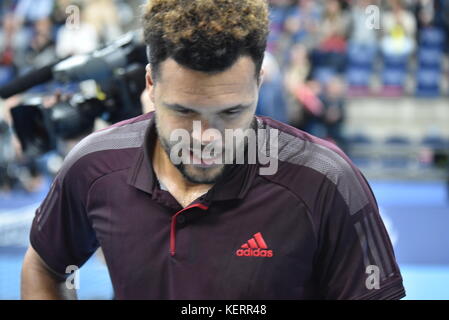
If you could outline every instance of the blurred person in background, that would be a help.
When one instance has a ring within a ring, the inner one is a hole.
[[[57,40],[57,53],[59,57],[64,57],[68,55],[81,54],[87,53],[92,51],[111,42],[123,33],[116,4],[113,0],[107,0],[87,1],[83,0],[71,1],[64,0],[63,3],[76,6],[79,10],[80,14],[79,25],[75,26],[68,24],[62,26],[58,33]],[[83,46],[79,46],[79,43],[83,43]],[[63,8],[62,4],[60,7]]]
[[[2,26],[0,30],[0,63],[3,65],[12,65],[13,61],[15,42],[15,37],[17,26],[15,22],[14,15],[8,12],[1,16]]]
[[[273,55],[266,51],[263,63],[264,75],[264,80],[260,88],[258,104],[256,110],[256,114],[270,117],[283,122],[287,122],[287,113],[284,96],[282,78],[279,66]]]
[[[20,102],[20,96],[15,96],[3,102],[0,108],[0,191],[4,192],[8,192],[20,190],[27,192],[33,192],[37,190],[42,186],[43,180],[42,171],[41,173],[35,159],[24,155],[19,140],[12,129],[12,119],[9,110]]]
[[[449,1],[445,0],[434,0],[435,2],[435,16],[436,24],[444,29],[447,33],[448,36],[449,34]]]
[[[5,84],[15,76],[17,72],[17,65],[15,62],[17,56],[24,52],[30,41],[30,33],[22,27],[16,16],[15,12],[17,4],[17,1],[10,0],[12,1],[2,1],[0,4],[0,20],[1,24],[0,33],[0,86]]]
[[[16,36],[16,26],[14,18],[12,14],[8,13],[2,17],[2,27],[0,30],[0,85],[7,83],[13,77],[15,73],[15,64],[14,66],[15,51],[20,47],[25,47],[25,43],[20,43],[20,40],[16,41],[21,38]]]
[[[435,18],[434,16],[436,26],[442,29],[445,35],[445,52],[448,53],[449,51],[449,1],[445,0],[434,0],[435,10]]]
[[[289,64],[286,68],[284,79],[284,84],[286,91],[286,99],[288,114],[289,124],[295,127],[306,131],[320,137],[324,137],[323,125],[322,127],[320,116],[323,107],[321,102],[318,97],[321,88],[318,82],[310,80],[311,66],[307,49],[303,44],[298,43],[291,48]]]
[[[54,0],[18,0],[16,1],[7,1],[6,11],[3,17],[3,27],[0,33],[0,51],[2,54],[2,62],[8,64],[14,65],[19,73],[25,72],[34,67],[39,67],[54,61],[54,34],[53,25],[51,19],[51,14],[54,7]]]
[[[291,125],[324,139],[330,140],[340,146],[344,146],[343,129],[345,114],[345,95],[346,93],[344,80],[338,76],[334,76],[322,83],[310,79],[311,66],[306,47],[301,44],[297,44],[291,49],[290,63],[286,70],[284,78],[284,84],[286,92],[289,120]]]
[[[295,44],[290,51],[289,60],[284,73],[284,85],[286,93],[286,103],[287,107],[288,123],[293,126],[299,128],[301,127],[301,122],[303,118],[302,114],[302,110],[296,95],[298,87],[305,85],[306,80],[309,75],[311,67],[306,47],[301,44]]]
[[[54,7],[54,0],[18,0],[14,13],[19,26],[30,23],[30,24],[34,24],[35,22],[49,18],[51,14]]]
[[[4,16],[9,13],[14,11],[14,9],[17,3],[17,0],[4,0],[0,1],[0,19],[3,19]]]
[[[64,7],[75,6],[72,14],[81,14],[78,21],[72,21],[79,24],[73,26],[72,22],[63,24],[58,30],[56,42],[56,53],[58,57],[63,58],[72,55],[83,54],[91,52],[98,48],[100,44],[99,34],[95,26],[83,17],[82,12],[84,12],[84,6],[82,1],[64,0],[58,2],[58,7],[59,9],[56,14],[57,17],[65,17],[67,20],[67,12],[66,14]],[[64,11],[59,11],[63,9]],[[82,43],[82,45],[78,44]]]
[[[352,5],[350,16],[349,39],[351,50],[355,50],[365,52],[365,50],[372,51],[376,51],[378,38],[378,33],[376,28],[371,28],[367,26],[367,19],[366,10],[369,6],[374,5],[378,5],[379,1],[375,0],[356,0],[353,6]]]
[[[402,57],[405,59],[412,53],[416,46],[416,20],[413,14],[404,7],[401,0],[392,0],[388,2],[390,9],[382,13],[382,31],[383,31],[381,43],[381,47],[382,51],[385,56]]]
[[[13,150],[10,145],[11,141],[10,136],[11,138],[10,128],[8,124],[0,115],[0,194],[10,191],[15,182],[12,178],[8,173],[8,165],[14,158]]]
[[[321,13],[322,9],[320,4],[312,0],[297,0],[296,6],[292,9],[285,22],[285,31],[290,35],[292,43],[297,43],[299,42],[303,44],[308,48],[315,47],[317,39],[316,38],[320,29],[321,19]]]
[[[53,24],[49,17],[36,20],[33,25],[33,32],[30,44],[26,49],[23,57],[17,57],[16,62],[19,67],[20,73],[24,73],[33,68],[39,68],[52,63],[56,60],[55,40],[53,31]]]
[[[68,16],[71,12],[70,13],[71,6],[76,6],[80,9],[81,1],[82,0],[55,0],[54,6],[51,17],[54,23],[57,28],[62,27],[67,21]]]
[[[85,23],[94,27],[99,38],[100,43],[104,45],[111,42],[119,37],[123,32],[120,23],[118,12],[114,0],[102,0],[88,1],[84,0],[84,7],[82,19]]]
[[[349,26],[349,16],[342,10],[341,3],[337,0],[329,0],[325,2],[325,6],[323,14],[323,18],[320,24],[317,35],[318,43],[316,48],[313,52],[313,64],[322,67],[327,67],[339,72],[343,72],[346,64],[346,57],[347,37]]]
[[[345,82],[339,77],[334,77],[324,86],[323,91],[320,95],[320,99],[323,103],[322,120],[324,124],[326,133],[325,139],[333,142],[344,149],[344,141],[343,128],[345,117],[345,103],[346,105],[345,96]]]
[[[417,41],[419,38],[419,34],[422,29],[428,27],[434,23],[435,11],[435,4],[434,0],[417,0],[413,7],[413,11],[415,16],[415,18],[417,25]]]
[[[282,51],[282,44],[284,43],[285,33],[285,22],[292,6],[293,0],[269,0],[270,10],[270,17],[271,21],[270,26],[270,32],[268,36],[267,45],[267,51],[273,54],[278,58],[279,51]]]

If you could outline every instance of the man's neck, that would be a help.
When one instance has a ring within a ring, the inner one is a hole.
[[[168,190],[183,207],[185,207],[197,198],[205,193],[212,188],[213,184],[196,184],[186,180],[179,170],[174,166],[169,157],[161,145],[159,139],[156,139],[156,143],[154,147],[152,162],[153,169],[158,179]]]

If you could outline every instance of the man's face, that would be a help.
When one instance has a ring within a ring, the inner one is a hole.
[[[150,85],[150,96],[155,106],[156,124],[160,143],[169,157],[174,146],[179,144],[179,140],[172,141],[170,137],[173,131],[177,129],[187,130],[190,140],[182,149],[188,151],[189,163],[174,164],[190,183],[212,184],[221,176],[225,168],[224,155],[230,147],[235,150],[243,149],[243,144],[231,146],[225,144],[225,129],[249,129],[252,123],[257,103],[259,86],[255,74],[255,65],[250,57],[243,56],[239,58],[233,66],[223,72],[211,74],[196,71],[183,67],[170,58],[164,61],[160,66],[157,81],[151,86],[152,81],[148,72],[147,79]],[[206,145],[215,146],[209,156],[205,156],[203,150]],[[215,129],[220,135],[206,135],[204,131],[208,129]],[[212,162],[217,159],[221,159],[219,164]],[[200,122],[202,130],[197,130]],[[197,121],[195,126],[193,121]]]

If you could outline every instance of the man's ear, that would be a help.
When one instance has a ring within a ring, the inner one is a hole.
[[[152,69],[150,64],[147,64],[146,69],[146,88],[150,97],[151,100],[154,104],[154,81],[152,77]]]
[[[262,67],[259,74],[259,84],[258,82],[259,90],[262,85],[264,81],[265,73],[265,71]]]

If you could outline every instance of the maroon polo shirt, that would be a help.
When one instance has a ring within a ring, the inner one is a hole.
[[[221,180],[208,192],[184,209],[159,183],[150,160],[156,137],[153,113],[148,113],[94,133],[84,139],[69,153],[46,198],[37,210],[30,235],[31,245],[51,269],[63,275],[68,265],[82,266],[100,245],[103,251],[117,299],[398,299],[405,295],[401,276],[388,235],[380,217],[374,196],[361,173],[337,147],[294,128],[266,117],[255,117],[255,125],[261,130],[279,129],[279,154],[272,154],[278,161],[278,171],[272,175],[261,175],[259,163],[229,166]],[[271,148],[267,138],[259,144],[265,148]]]

